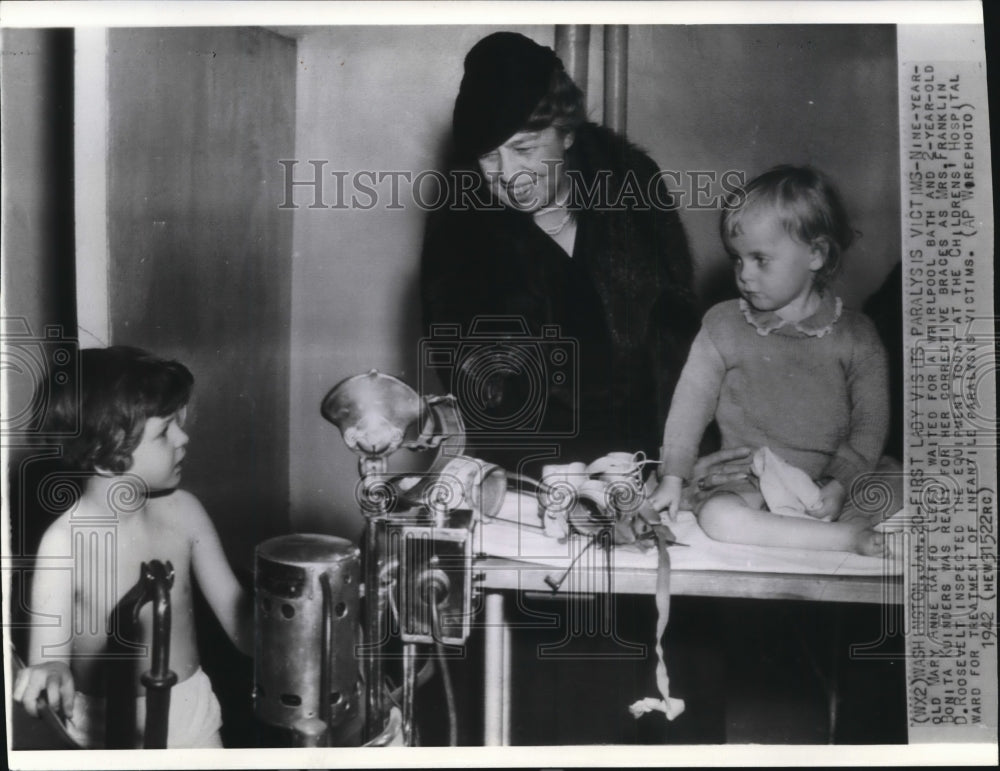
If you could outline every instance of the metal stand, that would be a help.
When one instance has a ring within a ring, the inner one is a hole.
[[[414,717],[414,710],[416,687],[416,660],[417,646],[412,643],[405,643],[403,649],[403,701],[402,705],[403,741],[406,746],[414,746],[415,742]]]
[[[485,660],[484,683],[484,746],[508,746],[510,742],[510,687],[511,631],[505,617],[503,593],[498,592],[490,592],[485,597],[486,651],[500,651],[500,656],[486,655]]]
[[[359,462],[359,471],[363,480],[363,489],[370,505],[364,536],[365,629],[366,633],[362,657],[366,694],[366,706],[363,741],[368,742],[380,735],[385,727],[385,709],[383,695],[383,670],[380,647],[387,638],[386,616],[387,592],[384,584],[385,556],[384,542],[385,534],[386,502],[376,495],[370,495],[369,482],[385,472],[386,462],[384,458],[362,458]]]
[[[364,619],[365,639],[360,651],[365,684],[364,743],[372,743],[386,731],[392,714],[387,710],[383,666],[383,648],[389,637],[387,608],[392,590],[400,600],[392,607],[399,620],[403,645],[402,736],[407,746],[415,743],[414,700],[417,685],[416,660],[418,643],[442,644],[450,633],[464,642],[468,632],[466,619],[457,628],[430,629],[425,618],[427,609],[441,610],[464,620],[471,611],[471,533],[480,496],[476,493],[485,478],[505,488],[506,478],[484,470],[481,461],[460,457],[465,447],[464,426],[454,396],[422,397],[399,379],[373,370],[341,381],[324,397],[321,414],[340,429],[346,446],[359,455],[360,501],[366,520],[363,548],[365,600]],[[416,514],[409,519],[395,507],[397,490],[386,476],[387,457],[401,447],[414,450],[437,449],[439,455],[424,482],[407,489],[404,499]],[[442,485],[436,477],[447,475],[461,488],[452,506],[445,507],[441,496],[455,488],[447,482]],[[454,733],[455,718],[446,671],[445,689],[449,697],[449,721]],[[431,548],[426,557],[420,547],[425,543]]]
[[[174,571],[171,563],[153,560],[141,564],[139,580],[119,602],[112,612],[111,629],[128,631],[124,639],[133,640],[138,638],[139,612],[146,603],[152,603],[153,619],[151,668],[141,676],[141,682],[146,687],[147,699],[144,733],[144,749],[165,749],[167,745],[170,691],[177,681],[177,675],[169,669],[171,621],[170,591],[174,581]],[[130,673],[130,660],[126,658],[115,667],[109,669],[108,694],[108,714],[116,718],[107,720],[105,742],[107,748],[134,748],[135,702]]]
[[[142,578],[144,590],[142,599],[136,604],[134,613],[137,621],[138,610],[147,599],[153,603],[154,624],[151,669],[142,675],[141,680],[147,691],[147,709],[145,722],[144,745],[146,749],[166,749],[167,743],[170,697],[170,690],[177,682],[177,674],[169,669],[169,660],[171,625],[170,591],[174,580],[174,572],[170,561],[165,565],[157,560],[142,564],[143,573]]]

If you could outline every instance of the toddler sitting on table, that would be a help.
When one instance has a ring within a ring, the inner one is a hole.
[[[713,539],[736,543],[881,554],[885,543],[849,496],[856,478],[876,468],[886,439],[889,418],[887,358],[875,328],[863,314],[846,309],[827,287],[842,254],[852,241],[852,232],[839,196],[825,176],[810,168],[781,166],[756,178],[739,191],[721,217],[722,239],[733,260],[740,299],[717,304],[705,316],[677,386],[665,426],[661,463],[662,480],[650,498],[653,506],[674,518],[680,505],[683,479],[690,478],[701,436],[714,416],[721,433],[723,448],[757,447],[753,465],[760,476],[716,487],[695,498],[694,509],[702,529]]]
[[[52,379],[47,431],[63,437],[62,449],[69,475],[84,477],[81,499],[48,527],[39,546],[32,590],[32,607],[57,621],[34,624],[30,630],[28,666],[18,674],[12,696],[37,717],[43,697],[57,714],[63,714],[68,735],[85,749],[104,746],[106,724],[127,719],[122,714],[108,714],[110,686],[122,683],[136,703],[126,702],[137,729],[124,741],[142,747],[146,704],[139,678],[151,668],[153,621],[149,604],[139,613],[137,639],[114,640],[129,647],[123,679],[109,682],[110,643],[122,633],[108,624],[114,608],[139,578],[141,563],[158,560],[172,564],[175,579],[170,592],[171,616],[168,666],[179,678],[170,691],[167,747],[220,747],[221,712],[210,681],[200,667],[193,617],[193,579],[236,647],[252,656],[253,636],[253,600],[241,587],[226,560],[216,529],[196,497],[178,489],[188,438],[182,427],[194,377],[180,362],[162,360],[135,348],[114,347],[81,351],[78,383]],[[73,558],[73,570],[63,567],[68,556]]]

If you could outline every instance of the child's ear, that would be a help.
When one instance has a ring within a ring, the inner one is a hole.
[[[95,474],[102,477],[108,478],[118,476],[118,475],[111,471],[107,469],[100,466],[95,465],[94,470]]]
[[[563,138],[564,149],[567,150],[571,148],[574,143],[575,139],[575,132],[571,131],[565,134]]]
[[[826,238],[821,237],[814,240],[811,244],[809,269],[815,271],[820,270],[826,262],[829,254],[830,244]]]

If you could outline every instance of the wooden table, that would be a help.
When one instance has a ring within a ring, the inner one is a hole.
[[[702,570],[673,570],[671,574],[671,594],[676,595],[773,600],[805,600],[823,602],[884,604],[900,604],[903,600],[903,581],[900,575],[842,576]],[[475,561],[474,567],[485,594],[484,740],[485,746],[505,746],[510,743],[511,665],[511,628],[507,621],[504,606],[505,592],[553,592],[545,576],[562,574],[560,569],[521,560],[489,557]],[[655,594],[657,570],[650,568],[619,568],[611,574],[611,591],[615,594]],[[571,583],[561,589],[560,593],[572,593],[575,586]],[[835,718],[835,710],[831,710],[831,729]],[[836,700],[833,693],[831,706]]]

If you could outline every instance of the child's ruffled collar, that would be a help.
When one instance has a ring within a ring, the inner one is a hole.
[[[739,306],[747,322],[754,327],[759,335],[764,336],[781,329],[783,334],[790,334],[794,331],[806,336],[821,338],[830,332],[841,316],[843,307],[841,298],[826,293],[821,299],[821,304],[814,314],[797,322],[790,322],[781,318],[773,311],[757,311],[744,299],[739,299]]]

